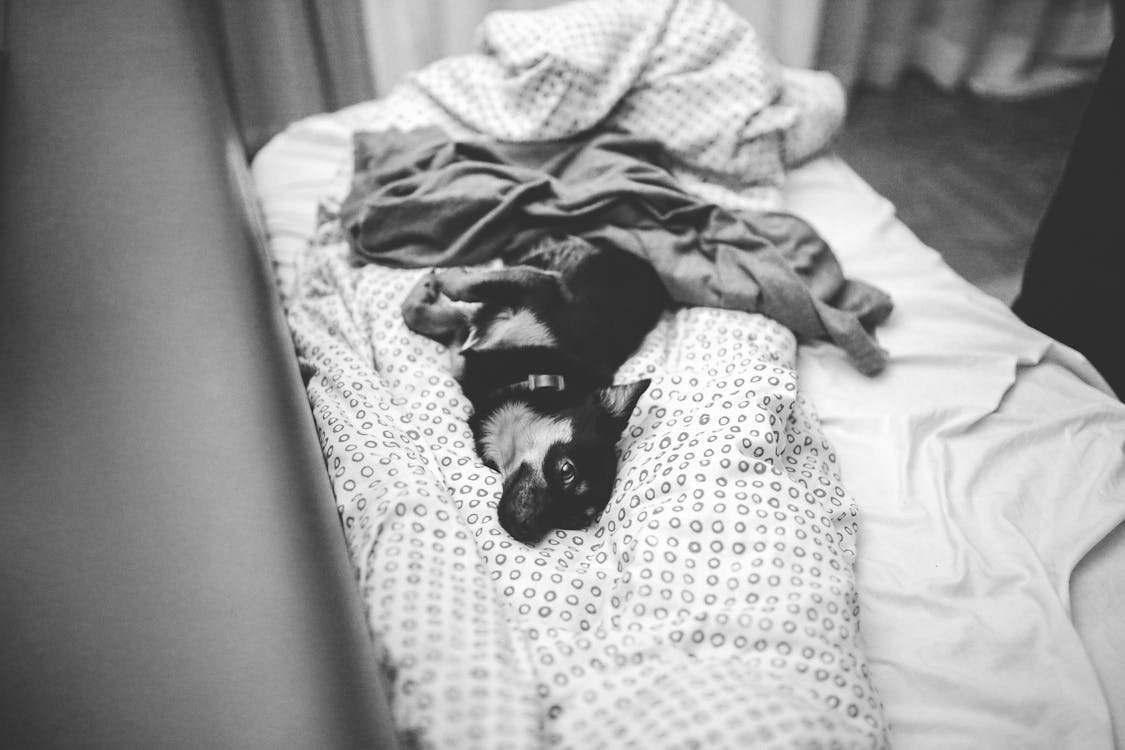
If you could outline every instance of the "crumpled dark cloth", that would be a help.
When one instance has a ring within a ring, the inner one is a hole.
[[[552,234],[572,234],[597,245],[617,246],[650,260],[675,302],[761,313],[778,321],[804,340],[829,339],[844,349],[861,373],[876,374],[886,365],[886,354],[870,333],[893,310],[889,295],[864,282],[846,279],[828,244],[802,219],[780,212],[731,211],[688,194],[662,165],[664,151],[658,142],[618,132],[596,132],[584,137],[551,142],[503,143],[486,140],[452,141],[441,129],[426,128],[355,134],[355,175],[340,212],[342,227],[357,258],[398,267],[469,265],[486,262]]]

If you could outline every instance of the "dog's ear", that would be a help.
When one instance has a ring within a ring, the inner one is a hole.
[[[643,379],[632,383],[612,386],[595,391],[595,399],[612,419],[619,430],[623,430],[639,399],[651,383],[651,379]]]

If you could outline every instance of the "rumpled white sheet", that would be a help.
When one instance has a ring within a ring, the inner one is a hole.
[[[1024,325],[998,301],[969,286],[895,218],[892,206],[836,159],[822,159],[792,174],[786,192],[788,206],[811,222],[833,244],[848,273],[890,291],[897,310],[879,334],[892,357],[885,373],[874,379],[858,378],[835,353],[823,346],[802,347],[798,360],[802,386],[816,404],[827,434],[840,453],[844,479],[859,500],[863,520],[858,568],[868,654],[892,724],[897,748],[1113,748],[1110,716],[1095,670],[1070,619],[1069,577],[1081,557],[1125,518],[1125,407],[1106,392],[1104,382],[1082,357]],[[1117,663],[1100,665],[1108,676],[1121,671],[1125,654],[1117,653]],[[1125,622],[1118,597],[1117,622]]]

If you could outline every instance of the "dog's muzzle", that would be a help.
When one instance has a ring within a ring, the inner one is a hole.
[[[505,479],[501,498],[498,507],[498,519],[502,527],[516,540],[529,544],[533,544],[540,540],[549,528],[546,518],[550,507],[550,492],[544,479],[540,476],[527,464],[523,462],[516,472]]]

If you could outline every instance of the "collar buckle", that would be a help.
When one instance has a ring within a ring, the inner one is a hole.
[[[556,374],[529,374],[525,383],[528,390],[533,391],[542,389],[546,389],[559,391],[564,390],[566,386],[564,376]]]

